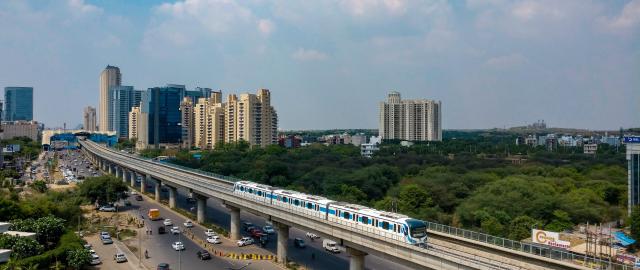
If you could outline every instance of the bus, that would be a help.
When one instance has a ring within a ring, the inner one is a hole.
[[[151,220],[156,220],[160,219],[160,213],[158,209],[149,209],[148,214],[148,218]]]

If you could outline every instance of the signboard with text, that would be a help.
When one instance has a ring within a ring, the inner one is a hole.
[[[532,242],[547,245],[560,248],[568,249],[570,246],[570,242],[566,241],[560,240],[560,236],[559,233],[547,231],[532,229]]]
[[[626,143],[640,143],[640,137],[634,136],[626,136],[623,138],[623,142]]]

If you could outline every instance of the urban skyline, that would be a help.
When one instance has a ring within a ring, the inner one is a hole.
[[[568,1],[468,2],[356,1],[281,4],[267,1],[236,3],[221,1],[167,1],[136,2],[54,1],[43,4],[26,1],[3,1],[0,6],[7,14],[0,19],[0,27],[7,36],[0,44],[0,55],[9,65],[0,66],[0,86],[27,85],[38,89],[34,102],[34,117],[51,127],[81,123],[80,115],[86,105],[98,107],[96,76],[107,64],[121,67],[126,83],[140,89],[171,83],[208,87],[225,91],[244,92],[263,87],[268,88],[278,97],[272,103],[280,110],[280,129],[373,128],[377,126],[377,103],[392,89],[411,97],[429,97],[443,102],[443,129],[486,128],[524,125],[536,119],[546,119],[550,126],[601,129],[640,126],[636,106],[640,99],[639,78],[635,75],[640,65],[638,1],[600,2]],[[247,34],[241,37],[233,36],[238,30]],[[66,106],[46,106],[51,103]]]

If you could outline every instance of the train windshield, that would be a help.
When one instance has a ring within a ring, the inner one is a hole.
[[[426,223],[423,221],[414,219],[410,219],[406,221],[409,227],[409,231],[412,238],[422,238],[426,236]]]

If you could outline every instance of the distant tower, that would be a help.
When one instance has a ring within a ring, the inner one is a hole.
[[[100,131],[111,131],[114,129],[109,124],[109,112],[110,108],[109,103],[109,91],[111,87],[116,86],[121,86],[121,76],[120,69],[117,67],[108,65],[101,73],[100,78],[100,92],[98,110],[99,124],[98,122]]]
[[[33,87],[5,87],[5,101],[4,121],[20,121],[18,120],[33,121]]]
[[[95,108],[91,106],[87,106],[84,110],[83,115],[83,126],[84,130],[92,132],[96,131],[96,110]]]

